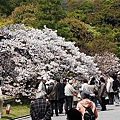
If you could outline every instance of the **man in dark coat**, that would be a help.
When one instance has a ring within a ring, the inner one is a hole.
[[[115,106],[119,105],[119,95],[120,83],[118,79],[117,78],[117,74],[115,72],[112,77],[114,79],[112,89],[113,87],[114,94],[114,98]]]
[[[46,101],[45,96],[45,92],[44,91],[40,91],[42,92],[38,92],[36,95],[36,99],[37,98],[35,101],[30,104],[30,113],[32,120],[51,120],[51,116],[52,112],[51,105],[49,101]]]
[[[61,83],[59,78],[56,79],[57,82],[56,87],[57,85],[58,95],[58,103],[59,109],[59,113],[60,115],[63,111],[63,106],[65,98],[64,90],[64,86],[63,83]]]
[[[48,88],[48,94],[47,92],[48,96],[47,94],[48,98],[49,102],[50,101],[52,109],[52,117],[54,113],[54,107],[55,109],[55,113],[57,117],[58,115],[58,90],[57,83],[52,83],[54,82],[50,83],[49,87]]]

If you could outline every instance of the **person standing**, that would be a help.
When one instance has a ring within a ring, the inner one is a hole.
[[[100,104],[102,108],[101,111],[105,111],[106,109],[106,104],[105,97],[107,97],[107,91],[105,81],[103,77],[100,77],[100,80],[101,84],[98,90],[98,96],[99,96],[101,100],[101,104]]]
[[[46,88],[46,84],[45,84],[47,80],[47,78],[45,77],[43,77],[42,80],[38,86],[38,91],[43,91],[47,94]]]
[[[81,93],[81,99],[83,99],[79,102],[78,103],[76,108],[82,115],[84,118],[84,114],[86,111],[86,109],[84,109],[89,107],[93,110],[92,111],[95,115],[95,119],[97,119],[98,115],[98,114],[95,104],[88,98],[90,97],[89,93],[87,93],[83,91]],[[84,119],[83,118],[83,120],[84,120]]]
[[[109,104],[113,105],[114,103],[114,92],[112,86],[113,88],[113,81],[114,81],[112,77],[112,73],[109,73],[107,81],[107,86],[106,84],[107,90],[107,91],[109,99]]]
[[[1,86],[1,79],[0,81],[0,119],[2,117],[2,113],[3,103],[3,98]]]
[[[89,83],[88,85],[88,89],[90,96],[91,102],[92,100],[95,104],[97,108],[97,98],[98,88],[96,84],[96,80],[95,77],[92,77],[92,78]]]
[[[31,101],[30,108],[30,115],[32,119],[33,120],[51,120],[51,116],[52,112],[50,111],[52,111],[50,102],[45,99],[45,97],[46,93],[43,91],[41,92],[37,92],[36,95],[36,100],[32,102]]]
[[[65,110],[66,114],[69,108],[70,110],[72,108],[73,98],[74,95],[77,95],[77,91],[73,88],[72,83],[73,85],[73,80],[69,80],[69,81],[65,87]]]
[[[75,79],[73,79],[73,84],[72,85],[73,87],[77,92],[78,93],[80,85],[79,84],[77,80]],[[76,106],[78,102],[78,94],[77,96],[73,96],[73,108],[76,108]]]
[[[114,73],[113,77],[112,78],[114,79],[113,84],[114,98],[115,106],[118,106],[119,104],[119,93],[120,83],[118,79],[117,78],[117,74]]]
[[[65,79],[64,78],[63,83],[64,89],[67,83],[67,80]]]
[[[73,109],[68,110],[67,115],[67,120],[82,120],[82,114],[75,108],[71,108]]]
[[[81,92],[82,91],[89,93],[87,92],[89,92],[88,87],[88,80],[87,79],[83,79],[82,82]]]
[[[54,113],[53,111],[55,106],[55,112],[56,116],[60,116],[58,114],[58,90],[57,83],[55,83],[51,82],[49,87],[48,88],[48,93],[47,94],[49,102],[50,101],[52,109],[52,117]]]
[[[63,112],[63,107],[65,96],[64,91],[64,87],[63,83],[61,83],[59,78],[56,79],[57,83],[56,85],[58,89],[58,102],[59,110],[59,114],[62,114]]]

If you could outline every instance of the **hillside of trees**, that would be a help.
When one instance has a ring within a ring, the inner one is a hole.
[[[0,0],[0,27],[11,24],[20,23],[18,24],[23,24],[28,27],[38,28],[39,29],[43,29],[44,24],[45,25],[50,29],[57,30],[57,35],[64,37],[66,41],[74,41],[75,45],[79,47],[80,51],[86,53],[87,55],[94,56],[96,53],[101,55],[107,51],[110,52],[117,54],[115,55],[120,58],[120,0],[6,0]]]

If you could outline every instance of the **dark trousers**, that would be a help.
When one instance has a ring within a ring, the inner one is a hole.
[[[119,91],[118,91],[114,93],[114,97],[115,105],[119,104]]]
[[[96,97],[100,105],[101,107],[102,105],[101,97],[97,95]]]
[[[70,110],[72,108],[73,96],[65,96],[65,110],[67,113],[68,109]]]
[[[58,115],[58,101],[56,100],[50,100],[51,105],[52,109],[52,117],[54,113],[53,111],[55,106],[55,113],[57,117]]]
[[[66,98],[59,98],[58,102],[59,110],[60,115],[63,111],[63,109],[64,99]]]
[[[90,96],[90,100],[94,102],[97,108],[98,105],[97,104],[97,97],[95,96]]]
[[[108,94],[109,100],[109,104],[114,104],[114,94],[115,93],[111,92],[109,93]]]
[[[100,110],[106,110],[106,104],[105,97],[101,97],[101,105],[102,109]]]

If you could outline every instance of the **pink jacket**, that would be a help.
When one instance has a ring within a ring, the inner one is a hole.
[[[96,120],[98,116],[98,114],[95,104],[93,102],[86,98],[87,99],[84,99],[79,102],[78,101],[77,108],[76,109],[82,113],[80,114],[84,115],[85,112],[85,108],[83,106],[87,107],[91,106],[93,112],[96,116]],[[84,119],[83,118],[83,120],[84,120]]]

